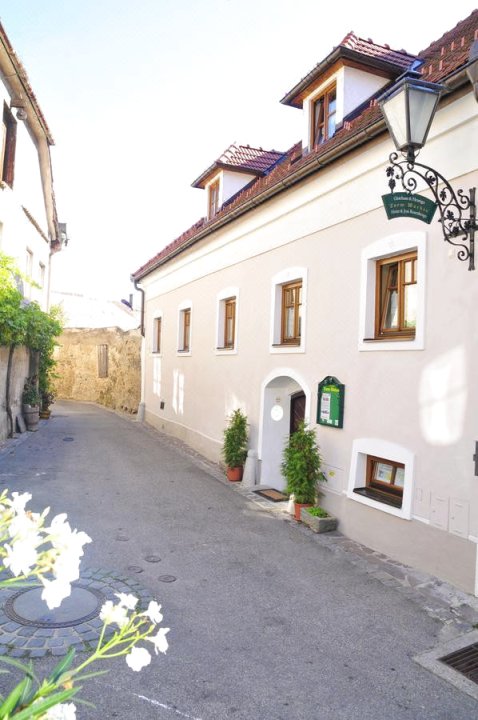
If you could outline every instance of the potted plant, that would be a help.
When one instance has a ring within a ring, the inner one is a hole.
[[[315,506],[309,507],[302,508],[300,518],[302,522],[310,527],[315,533],[321,533],[336,530],[338,522],[337,518],[329,514],[326,510],[319,506]]]
[[[51,413],[50,409],[50,405],[54,403],[55,397],[54,393],[50,390],[44,390],[40,392],[41,398],[40,418],[44,419],[48,419]]]
[[[37,380],[36,376],[32,376],[25,381],[22,397],[22,412],[26,426],[28,431],[35,431],[38,429],[39,417],[39,410],[41,398],[37,385]]]
[[[242,480],[243,468],[247,455],[248,440],[247,417],[240,409],[235,409],[229,418],[228,424],[224,431],[224,439],[222,453],[226,466],[226,472],[227,478],[231,481],[238,481]]]
[[[319,481],[325,481],[326,477],[321,470],[321,458],[314,430],[306,427],[303,421],[296,431],[290,435],[283,452],[283,461],[281,467],[282,474],[287,482],[286,491],[294,496],[295,519],[300,520],[301,507],[314,505],[318,490],[317,486]]]

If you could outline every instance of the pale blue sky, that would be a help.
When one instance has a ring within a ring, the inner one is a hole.
[[[353,29],[359,36],[417,53],[472,12],[475,3],[458,0],[447,5],[406,1],[397,4],[345,1],[327,4],[318,0],[169,0],[0,0],[0,17],[13,46],[23,63],[56,142],[52,152],[59,219],[67,222],[72,244],[57,258],[55,288],[125,298],[131,290],[129,275],[205,213],[204,192],[189,185],[233,141],[284,151],[301,138],[301,112],[279,104],[283,95]]]

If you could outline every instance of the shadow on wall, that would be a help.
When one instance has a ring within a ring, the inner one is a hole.
[[[124,331],[116,327],[96,329],[66,329],[59,339],[55,357],[58,363],[56,369],[58,377],[55,383],[56,396],[61,399],[95,402],[110,408],[136,414],[140,400],[141,374],[141,335],[139,329]]]

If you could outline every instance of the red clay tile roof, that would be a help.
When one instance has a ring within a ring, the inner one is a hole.
[[[408,53],[404,50],[393,50],[387,45],[378,45],[370,39],[366,40],[357,36],[351,31],[325,59],[318,64],[305,76],[283,97],[280,103],[298,108],[302,107],[304,97],[308,95],[313,87],[314,83],[323,76],[325,71],[333,66],[337,61],[345,59],[354,60],[365,66],[379,67],[390,74],[390,79],[397,76],[410,67],[412,63],[416,60],[416,56]]]
[[[357,36],[351,31],[341,42],[338,47],[345,47],[360,53],[362,55],[380,59],[400,67],[404,70],[408,68],[416,57],[405,50],[392,50],[388,44],[380,45],[375,43],[370,39],[364,39]]]
[[[214,163],[195,180],[192,184],[193,187],[204,188],[207,181],[218,169],[229,169],[238,172],[242,172],[257,175],[262,175],[285,154],[274,150],[269,151],[244,145],[231,144]]]
[[[276,193],[280,192],[309,174],[318,171],[332,159],[366,142],[373,137],[385,131],[385,125],[377,101],[373,99],[351,122],[345,121],[332,138],[307,154],[302,153],[301,143],[294,145],[270,170],[266,175],[258,178],[241,191],[210,220],[203,218],[132,274],[132,280],[139,280],[198,240],[206,236],[219,227],[260,204]],[[478,9],[452,30],[444,34],[442,38],[432,44],[417,56],[425,61],[421,69],[423,78],[435,82],[442,81],[463,67],[468,61],[470,48],[474,40],[478,38]]]
[[[434,42],[426,49],[419,54],[425,61],[421,70],[423,79],[433,82],[438,81],[468,62],[471,44],[478,38],[478,10],[475,10],[469,17],[459,23],[451,30],[446,33],[438,40]]]

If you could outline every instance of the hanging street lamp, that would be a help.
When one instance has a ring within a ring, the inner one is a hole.
[[[410,70],[401,77],[398,82],[377,100],[384,116],[387,126],[398,152],[393,152],[389,157],[390,164],[386,171],[391,193],[382,197],[389,218],[404,216],[415,217],[429,223],[438,207],[445,241],[459,248],[457,254],[459,260],[468,261],[468,270],[474,270],[474,255],[475,233],[478,229],[476,214],[476,188],[470,188],[468,195],[461,189],[455,192],[447,180],[436,170],[416,161],[417,152],[425,145],[431,124],[441,96],[446,89],[444,85],[423,81],[417,71]],[[470,53],[470,61],[466,69],[478,101],[478,42],[475,42]],[[424,181],[431,191],[435,202],[414,193],[420,180]],[[397,183],[404,192],[396,192]]]

